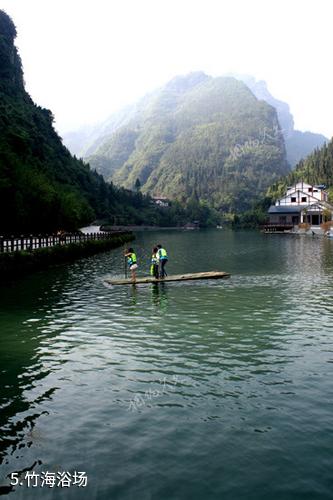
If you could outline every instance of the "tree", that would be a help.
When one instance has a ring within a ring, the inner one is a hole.
[[[138,177],[135,182],[135,186],[134,186],[136,191],[139,192],[141,188],[141,183]]]

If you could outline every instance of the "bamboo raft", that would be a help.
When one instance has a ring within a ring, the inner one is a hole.
[[[211,272],[206,272],[187,274],[172,275],[159,279],[153,277],[149,277],[137,278],[135,282],[132,281],[132,279],[126,279],[118,280],[106,279],[105,282],[111,285],[126,285],[155,283],[159,283],[179,281],[195,280],[210,279],[226,279],[230,277],[229,273],[218,271],[209,271]]]

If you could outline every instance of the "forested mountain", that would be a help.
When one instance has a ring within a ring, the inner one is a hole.
[[[313,185],[325,185],[329,195],[329,202],[333,205],[333,138],[329,143],[325,144],[319,149],[317,149],[304,160],[300,161],[294,170],[271,185],[263,196],[254,203],[251,209],[240,214],[237,214],[233,222],[236,227],[257,227],[267,222],[267,212],[270,206],[278,199],[284,196],[288,186],[292,186],[298,182],[303,181]]]
[[[245,83],[259,100],[263,100],[274,107],[277,111],[279,121],[284,138],[286,147],[287,159],[293,169],[299,161],[307,156],[316,148],[320,147],[329,140],[324,135],[311,132],[302,132],[294,129],[294,120],[289,108],[288,104],[273,97],[267,89],[267,85],[265,81],[257,81],[254,77],[246,75],[236,75],[234,76]]]
[[[142,191],[155,195],[163,195],[183,202],[191,198],[204,201],[224,212],[234,213],[250,207],[254,198],[264,192],[273,181],[288,172],[284,144],[275,109],[263,101],[259,101],[243,83],[231,77],[212,78],[200,72],[172,79],[166,86],[147,96],[132,109],[129,117],[97,149],[89,158],[91,165],[106,178],[131,189],[139,178]]]
[[[281,196],[285,191],[286,187],[302,180],[311,184],[324,184],[328,189],[330,201],[333,202],[333,138],[329,143],[316,150],[305,159],[300,161],[294,170],[288,175],[271,186],[268,191],[268,196],[274,200]]]
[[[101,175],[91,171],[88,165],[73,157],[63,145],[52,124],[53,120],[51,112],[35,105],[24,88],[23,75],[21,61],[14,44],[16,29],[10,17],[4,12],[0,10],[0,214],[0,234],[36,231],[52,231],[58,229],[73,229],[91,221],[96,217],[109,219],[115,217],[123,222],[141,223],[159,223],[159,212],[151,206],[151,201],[140,193],[133,193],[106,183]]]

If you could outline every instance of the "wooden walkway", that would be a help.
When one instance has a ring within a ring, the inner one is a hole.
[[[0,236],[0,253],[12,252],[25,250],[30,251],[40,248],[51,247],[57,245],[66,245],[72,243],[83,242],[91,240],[104,240],[111,239],[116,235],[128,234],[128,231],[111,231],[109,232],[85,233],[72,233],[45,235],[34,235],[15,237],[13,236],[9,238]]]
[[[159,283],[179,281],[197,280],[214,279],[225,279],[230,277],[229,273],[218,271],[209,271],[211,272],[206,272],[187,274],[172,275],[168,276],[162,279],[158,279],[151,277],[137,278],[135,282],[130,279],[114,280],[110,279],[106,279],[105,282],[112,285],[127,285],[140,284]]]

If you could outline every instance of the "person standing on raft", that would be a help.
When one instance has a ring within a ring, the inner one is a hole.
[[[150,270],[150,274],[156,278],[154,279],[158,279],[159,275],[158,266],[158,258],[157,254],[158,252],[158,248],[156,247],[154,247],[152,251],[151,264]]]
[[[160,244],[156,246],[158,247],[157,255],[159,266],[159,277],[161,278],[163,278],[168,275],[167,274],[165,270],[165,266],[168,261],[168,256],[166,250]]]
[[[137,262],[137,258],[135,253],[134,252],[133,248],[128,248],[125,252],[125,257],[127,257],[127,262],[129,266],[129,268],[131,272],[132,281],[135,282],[136,280],[136,270],[138,267]]]

